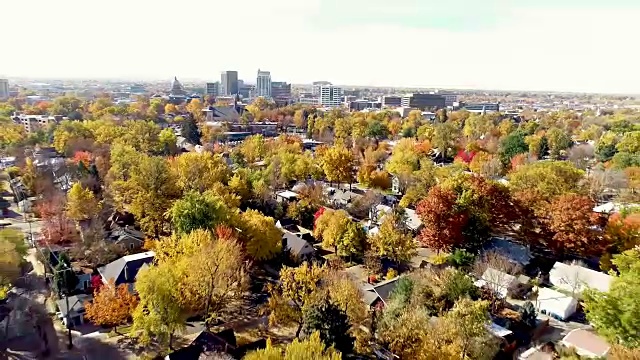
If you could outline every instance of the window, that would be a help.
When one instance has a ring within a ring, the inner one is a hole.
[[[84,280],[83,283],[83,289],[85,290],[91,287],[91,283],[90,280]]]
[[[133,242],[129,244],[129,248],[132,249],[134,249],[134,243]]]

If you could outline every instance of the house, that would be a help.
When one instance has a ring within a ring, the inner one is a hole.
[[[187,346],[171,353],[163,358],[166,360],[198,360],[203,358],[202,355],[217,354],[227,354],[232,359],[241,359],[247,352],[260,349],[266,348],[266,341],[262,339],[239,346],[237,344],[236,337],[233,329],[227,329],[216,333],[208,331],[203,331]]]
[[[549,279],[550,283],[562,290],[573,293],[580,293],[587,288],[592,288],[604,292],[608,291],[613,278],[610,275],[583,267],[577,264],[565,264],[557,261],[549,273]]]
[[[80,295],[69,296],[68,298],[61,299],[56,301],[59,310],[58,315],[64,325],[70,328],[84,324],[85,304],[93,299],[91,295],[80,294]]]
[[[117,225],[113,225],[110,230],[106,237],[106,240],[127,250],[133,250],[140,249],[143,247],[145,239],[145,234],[129,225],[125,225],[124,227]]]
[[[514,276],[492,268],[487,268],[480,279],[475,282],[476,286],[481,287],[486,286],[491,289],[496,293],[503,298],[507,298],[508,289],[515,286],[519,283],[518,279]]]
[[[364,302],[371,308],[378,306],[385,306],[389,300],[393,291],[397,287],[398,281],[401,277],[397,277],[392,279],[388,280],[375,284],[364,283],[362,287],[363,296],[362,297]]]
[[[579,356],[593,358],[604,358],[608,353],[611,347],[605,340],[591,331],[584,329],[574,329],[567,334],[561,341],[561,344],[569,348],[575,349]]]
[[[315,248],[308,242],[300,237],[296,234],[286,231],[285,231],[282,237],[283,242],[282,246],[283,250],[288,251],[295,259],[300,260],[308,260],[312,258],[315,253]]]
[[[576,312],[578,303],[576,299],[572,297],[551,289],[549,288],[539,287],[538,292],[537,303],[540,313],[545,314],[556,319],[564,321],[574,314]]]
[[[414,232],[416,232],[420,230],[422,226],[422,222],[418,216],[415,210],[406,208],[405,207],[406,224],[408,228]]]
[[[105,284],[112,280],[114,280],[116,286],[122,284],[133,284],[138,273],[144,266],[149,264],[154,260],[155,253],[152,251],[129,255],[120,258],[98,269],[99,274],[101,275],[102,279]]]
[[[524,267],[528,265],[534,257],[528,247],[511,241],[506,238],[492,237],[483,248],[484,252],[494,252],[513,263],[514,264]]]
[[[221,106],[209,107],[202,110],[205,116],[207,122],[229,122],[236,123],[240,118],[240,114],[235,106],[230,105],[228,106]]]
[[[396,195],[401,195],[402,193],[401,183],[399,177],[395,175],[393,175],[392,180],[392,193]]]

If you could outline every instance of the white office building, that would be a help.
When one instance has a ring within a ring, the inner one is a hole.
[[[258,70],[257,76],[256,91],[256,96],[260,97],[261,96],[266,98],[270,98],[271,96],[272,85],[270,72]]]
[[[0,99],[4,99],[9,97],[9,84],[7,79],[0,79]]]
[[[342,88],[332,85],[321,85],[319,91],[320,89],[320,105],[324,107],[339,107],[342,105],[344,92]]]

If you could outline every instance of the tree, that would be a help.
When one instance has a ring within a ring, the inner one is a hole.
[[[55,197],[37,205],[36,211],[41,217],[43,224],[41,232],[46,243],[51,244],[67,244],[75,242],[79,239],[78,233],[74,223],[66,214],[64,200],[59,197]]]
[[[186,106],[186,110],[191,114],[193,118],[199,121],[203,120],[203,115],[202,111],[204,107],[204,106],[201,100],[197,98],[194,98],[190,100]]]
[[[153,234],[157,239],[162,232],[165,221],[165,213],[169,209],[172,202],[178,195],[178,191],[175,178],[170,170],[168,165],[164,159],[159,157],[143,157],[138,167],[132,169],[130,178],[128,182],[129,193],[129,209],[139,222],[143,231]]]
[[[244,140],[239,147],[240,151],[247,163],[252,164],[261,159],[266,155],[265,141],[262,135],[252,135]]]
[[[190,143],[196,145],[200,144],[201,135],[196,123],[195,119],[189,115],[182,123],[181,131],[181,135]]]
[[[158,138],[160,151],[162,155],[167,156],[172,156],[178,154],[177,141],[177,137],[174,132],[171,128],[167,128],[162,130],[159,134]]]
[[[311,265],[306,262],[297,268],[283,267],[280,273],[280,283],[278,287],[269,285],[268,290],[270,294],[268,302],[268,308],[270,312],[269,321],[271,325],[282,325],[297,324],[296,337],[299,337],[304,324],[304,313],[308,307],[316,301],[317,291],[320,288],[322,279],[326,273],[327,269],[316,264]]]
[[[553,127],[547,131],[546,137],[548,141],[551,159],[557,159],[559,156],[561,151],[568,149],[573,143],[571,137],[564,131],[555,127]]]
[[[503,168],[502,164],[497,156],[483,151],[479,151],[473,158],[469,164],[469,169],[475,173],[479,174],[483,176],[491,178],[500,176]]]
[[[343,146],[332,146],[323,153],[320,162],[327,178],[331,182],[342,182],[351,184],[353,180],[353,172],[354,160],[353,153]]]
[[[177,184],[183,192],[193,191],[202,192],[213,189],[219,183],[226,183],[231,173],[226,163],[220,155],[204,152],[200,153],[194,152],[188,152],[180,155],[171,162],[171,168],[175,175]]]
[[[67,120],[63,120],[56,128],[53,135],[54,136],[53,145],[56,150],[60,153],[67,154],[72,150],[70,145],[74,142],[80,139],[92,139],[92,133],[82,122]]]
[[[24,257],[27,253],[27,247],[25,242],[23,233],[19,230],[8,228],[0,230],[0,299],[5,299],[12,283],[20,277],[21,273],[21,267]]]
[[[347,354],[353,352],[354,340],[350,333],[350,325],[346,313],[326,298],[325,300],[312,306],[305,310],[304,315],[304,332],[308,334],[318,332],[323,343],[328,347],[333,347],[342,353]]]
[[[97,325],[104,326],[112,326],[117,333],[117,326],[124,324],[130,319],[133,312],[137,305],[138,301],[137,297],[129,292],[127,284],[123,284],[116,286],[112,278],[106,286],[101,286],[99,290],[95,291],[93,301],[85,305],[87,319]]]
[[[169,217],[174,228],[180,234],[187,234],[197,229],[214,229],[217,224],[229,222],[230,212],[222,199],[209,191],[204,193],[200,193],[193,191],[189,191],[182,198],[174,202],[172,207],[168,212]]]
[[[395,262],[400,263],[404,263],[409,261],[415,253],[416,246],[411,235],[404,229],[403,219],[390,214],[385,216],[377,234],[369,238],[372,248],[378,255],[386,257]]]
[[[204,316],[207,325],[222,319],[227,319],[239,310],[245,299],[249,283],[247,264],[244,259],[244,252],[241,245],[235,237],[230,228],[218,226],[215,235],[210,231],[200,229],[178,238],[166,239],[160,242],[161,253],[158,260],[158,266],[171,268],[177,275],[177,290],[180,295],[179,302],[181,308],[191,314],[199,314]]]
[[[239,215],[238,223],[234,225],[241,230],[240,238],[244,244],[247,252],[251,257],[259,261],[271,259],[281,252],[282,240],[282,233],[275,225],[275,221],[273,218],[266,216],[255,210],[249,209]]]
[[[151,121],[128,120],[124,122],[123,126],[125,130],[120,139],[121,142],[132,147],[138,151],[147,154],[155,154],[161,151],[159,139],[160,129],[158,125]]]
[[[640,250],[636,248],[614,256],[613,263],[618,269],[619,275],[614,277],[608,292],[602,292],[595,290],[589,289],[583,293],[587,318],[599,334],[603,336],[613,344],[618,344],[630,348],[640,348],[640,320],[637,315],[640,311],[640,303],[638,299],[640,295]]]
[[[568,161],[545,161],[543,162],[536,162],[529,164],[520,166],[509,174],[509,186],[514,193],[522,191],[536,191],[541,200],[547,200],[559,195],[570,193],[578,193],[582,192],[581,183],[584,177],[584,172],[576,167]]]
[[[136,278],[135,288],[139,297],[139,302],[133,314],[133,331],[139,331],[142,342],[148,342],[152,339],[167,343],[171,346],[174,333],[181,331],[185,328],[185,322],[188,316],[180,304],[182,296],[179,292],[179,274],[172,268],[168,266],[157,266],[153,265],[145,269],[141,269]]]
[[[505,137],[501,142],[500,146],[499,155],[501,159],[504,166],[508,165],[513,157],[519,154],[528,152],[529,148],[525,140],[525,133],[520,130],[516,130]]]
[[[617,143],[616,148],[617,152],[636,153],[640,153],[640,131],[631,131],[633,132],[628,132],[624,134],[621,140]]]
[[[457,246],[463,243],[463,227],[466,222],[468,217],[466,213],[460,211],[456,205],[457,196],[452,190],[444,189],[440,186],[435,186],[429,192],[427,197],[418,203],[416,211],[424,226],[418,238],[419,242],[424,246],[441,251],[448,251]]]
[[[316,221],[314,231],[314,237],[322,240],[323,246],[328,247],[333,247],[339,256],[344,256],[361,255],[364,250],[364,239],[365,241],[364,231],[360,225],[352,221],[346,211],[342,210],[335,211],[327,209]]]
[[[456,152],[455,142],[458,137],[460,132],[458,128],[451,122],[444,123],[439,123],[435,125],[434,130],[433,136],[431,140],[431,145],[432,143],[434,149],[436,149],[442,158],[451,158]]]
[[[75,182],[69,191],[67,195],[66,211],[69,218],[75,221],[78,221],[91,219],[98,215],[101,206],[99,201],[95,197],[93,193],[88,189],[83,188],[79,182]]]
[[[545,207],[544,212],[549,215],[542,221],[551,233],[550,239],[545,236],[545,245],[558,253],[574,253],[582,255],[600,255],[604,250],[605,244],[604,244],[597,228],[600,222],[599,216],[592,211],[594,204],[588,197],[574,194],[568,194],[556,197]]]
[[[304,340],[295,339],[283,349],[276,348],[272,346],[271,341],[268,341],[266,349],[256,350],[248,353],[243,360],[338,360],[342,359],[341,354],[332,348],[326,348],[320,337],[320,333],[315,332],[308,338]]]
[[[394,148],[391,156],[386,163],[386,169],[391,173],[396,175],[406,183],[413,172],[420,169],[420,161],[424,156],[424,154],[418,153],[417,144],[415,140],[408,138],[406,139],[401,139]]]
[[[68,296],[74,291],[79,282],[79,280],[77,276],[71,267],[71,262],[66,253],[62,253],[57,257],[58,263],[54,270],[54,283],[59,295],[60,293],[64,294]]]

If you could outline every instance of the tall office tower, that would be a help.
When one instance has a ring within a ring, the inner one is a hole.
[[[339,107],[342,105],[344,92],[342,88],[336,86],[330,85],[321,85],[319,90],[320,94],[320,105],[326,107]]]
[[[0,99],[4,99],[9,97],[9,90],[8,79],[0,79]]]
[[[320,91],[322,86],[332,85],[331,82],[327,81],[316,81],[312,83],[312,94],[313,96],[318,97],[320,96]]]
[[[238,92],[238,71],[223,71],[221,74],[221,85],[220,94],[228,96],[232,95],[236,95]]]
[[[220,94],[220,83],[218,82],[207,82],[206,85],[205,93],[206,95],[217,96]]]
[[[258,69],[256,87],[256,95],[268,98],[272,97],[271,96],[272,85],[270,72],[266,71],[262,71]]]

